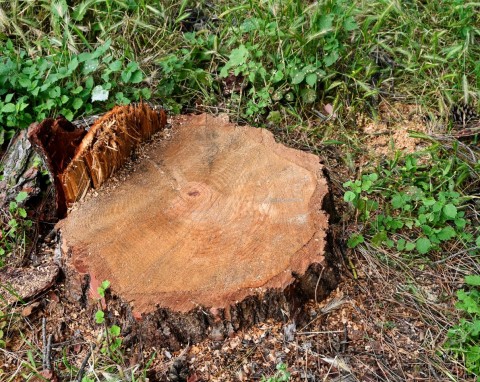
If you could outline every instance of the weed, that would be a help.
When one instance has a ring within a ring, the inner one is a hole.
[[[32,221],[28,219],[26,210],[19,205],[29,196],[26,192],[21,192],[16,196],[15,201],[10,202],[8,210],[2,211],[1,219],[2,221],[2,227],[0,231],[0,268],[5,264],[5,257],[8,257],[12,256],[16,258],[22,259],[27,243],[27,232],[32,225]]]
[[[464,360],[467,370],[474,375],[480,375],[480,348],[479,344],[480,336],[480,275],[472,275],[465,277],[465,283],[469,288],[468,290],[462,289],[457,292],[458,301],[456,307],[462,312],[464,316],[457,325],[453,326],[448,332],[448,337],[444,347],[454,353],[454,355]],[[478,242],[480,245],[480,238]]]
[[[458,242],[469,248],[474,244],[476,231],[470,228],[469,220],[465,211],[466,204],[471,198],[467,196],[462,196],[459,191],[470,176],[470,167],[456,156],[447,155],[437,146],[433,146],[425,153],[408,154],[403,159],[398,155],[392,160],[388,160],[373,173],[361,175],[361,179],[344,183],[345,190],[344,200],[351,203],[356,209],[358,218],[365,223],[365,231],[369,236],[370,242],[376,246],[385,245],[407,254],[413,252],[423,255],[439,250],[442,244],[448,242]],[[363,242],[365,238],[360,232],[350,236],[347,245],[352,248]],[[474,253],[476,250],[474,246],[469,252]],[[374,199],[374,194],[378,200]]]
[[[200,95],[205,103],[212,97],[210,94],[215,87],[212,74],[206,70],[213,58],[218,42],[216,36],[210,35],[203,37],[194,33],[185,33],[183,36],[185,43],[185,47],[179,50],[179,52],[169,54],[157,60],[156,63],[160,68],[162,73],[159,83],[157,95],[161,97],[164,101],[165,106],[169,108],[175,112],[179,112],[182,106],[189,104]]]
[[[120,337],[120,327],[116,325],[107,326],[105,318],[105,312],[101,309],[102,305],[101,300],[105,300],[105,293],[110,286],[110,282],[105,279],[97,289],[98,294],[101,298],[98,302],[100,309],[96,312],[95,316],[95,320],[97,324],[103,324],[105,329],[104,333],[105,341],[104,341],[101,349],[101,353],[106,355],[117,362],[121,362],[123,358],[122,354],[119,351],[120,346],[121,348],[122,340]]]
[[[98,110],[93,103],[97,101],[107,101],[107,108],[116,103],[125,105],[132,100],[147,99],[151,96],[149,89],[138,89],[132,88],[143,80],[143,75],[135,61],[127,63],[122,59],[115,60],[108,52],[111,43],[110,39],[93,51],[69,56],[60,52],[44,57],[30,58],[25,50],[15,48],[10,39],[0,51],[0,145],[3,141],[5,132],[7,139],[11,138],[16,128],[25,128],[31,123],[59,113],[71,120],[76,116]]]
[[[246,84],[246,105],[244,114],[248,117],[259,113],[263,113],[277,103],[302,103],[309,106],[319,99],[319,90],[325,86],[325,81],[335,73],[335,63],[341,59],[346,49],[346,43],[358,26],[354,19],[355,7],[342,0],[315,3],[302,6],[294,1],[279,3],[272,0],[253,5],[246,11],[250,14],[241,25],[232,28],[232,35],[227,41],[227,47],[237,46],[228,54],[228,60],[220,70],[220,77],[226,78],[230,75],[243,78]]]
[[[0,348],[5,348],[6,344],[5,337],[4,329],[6,328],[8,320],[7,322],[8,315],[4,313],[4,312],[0,310]]]
[[[261,380],[263,382],[286,382],[290,380],[290,373],[288,372],[288,368],[286,364],[284,363],[278,363],[276,367],[277,371],[274,376],[270,377],[267,377],[263,376]]]

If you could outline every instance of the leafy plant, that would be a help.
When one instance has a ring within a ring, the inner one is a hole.
[[[365,223],[365,233],[369,234],[370,242],[375,245],[385,245],[406,253],[413,252],[424,255],[439,249],[442,244],[454,240],[470,247],[475,240],[475,231],[470,229],[464,206],[470,198],[462,196],[458,190],[470,175],[470,167],[455,156],[447,156],[437,147],[432,146],[427,153],[408,154],[403,158],[397,157],[378,168],[376,173],[362,175],[360,180],[344,182],[345,193],[344,199],[355,207],[359,219]],[[352,248],[366,240],[360,232],[349,237],[348,245]],[[476,250],[472,247],[471,252]]]
[[[25,50],[16,48],[10,39],[0,49],[0,144],[3,143],[5,133],[8,140],[17,128],[25,128],[31,123],[59,113],[71,120],[76,116],[98,110],[94,105],[95,101],[107,102],[106,109],[116,103],[125,104],[133,100],[148,99],[151,95],[149,89],[137,89],[138,84],[143,80],[143,74],[135,61],[126,63],[124,59],[116,59],[108,53],[112,40],[108,40],[94,51],[77,54],[67,55],[61,51],[45,57],[30,57]]]
[[[471,275],[465,277],[465,284],[470,287],[468,290],[462,289],[456,292],[458,300],[456,307],[462,312],[464,316],[457,325],[453,326],[448,332],[448,337],[444,346],[456,356],[464,360],[467,370],[474,375],[480,375],[480,347],[479,343],[480,339],[480,275]],[[479,245],[480,240],[477,240]]]
[[[274,376],[268,378],[264,376],[263,375],[261,381],[264,382],[286,382],[290,380],[290,373],[288,372],[288,368],[286,364],[284,363],[278,363],[276,367],[277,371]]]
[[[16,196],[15,201],[10,202],[8,210],[3,210],[1,213],[2,226],[0,232],[0,268],[4,265],[6,255],[7,256],[14,255],[21,259],[26,246],[27,237],[26,233],[32,225],[32,221],[27,218],[27,211],[20,205],[29,195],[25,192],[21,192]]]
[[[157,95],[161,97],[167,107],[170,107],[174,112],[179,112],[182,106],[188,104],[200,94],[206,103],[212,98],[212,90],[216,89],[212,75],[206,69],[214,59],[218,38],[212,34],[205,37],[196,35],[196,33],[184,33],[183,37],[185,45],[177,52],[166,55],[160,59],[156,60],[156,64],[161,68],[162,75],[159,81],[158,91]]]
[[[6,344],[5,339],[5,335],[4,330],[7,325],[7,316],[4,312],[0,310],[0,348],[5,348]]]
[[[318,91],[327,78],[336,72],[334,64],[340,60],[345,50],[346,41],[358,27],[354,18],[355,8],[343,0],[336,0],[301,6],[295,2],[283,2],[267,1],[251,7],[251,15],[238,27],[232,28],[232,37],[227,41],[227,46],[238,44],[228,55],[228,60],[220,70],[220,77],[225,78],[231,75],[242,78],[247,88],[245,113],[247,117],[270,110],[275,103],[290,103],[300,101],[305,105],[311,105],[319,98]]]
[[[111,358],[120,362],[122,358],[118,352],[122,344],[122,340],[120,336],[121,331],[119,326],[115,325],[107,326],[105,318],[105,313],[102,308],[100,300],[105,299],[105,294],[110,286],[110,282],[105,279],[97,289],[100,298],[98,302],[100,307],[97,311],[95,315],[95,320],[97,324],[103,324],[105,329],[104,333],[105,339],[101,349],[101,353],[107,355]]]

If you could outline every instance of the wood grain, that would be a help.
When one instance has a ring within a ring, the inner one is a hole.
[[[255,295],[260,302],[272,290],[285,295],[292,285],[302,284],[299,280],[313,266],[328,267],[324,259],[327,243],[328,215],[321,209],[329,190],[317,156],[289,148],[275,142],[273,135],[267,130],[231,124],[220,118],[203,114],[181,117],[174,125],[172,139],[150,149],[133,174],[121,185],[81,204],[59,225],[62,233],[64,258],[69,289],[79,298],[88,280],[96,282],[109,279],[113,293],[129,304],[135,317],[146,316],[162,310],[182,315],[200,308],[212,312],[222,312],[223,318],[231,321],[237,314],[234,307]],[[332,281],[324,291],[318,291],[319,296],[325,295],[336,282]]]

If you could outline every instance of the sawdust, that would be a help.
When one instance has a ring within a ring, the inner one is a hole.
[[[392,157],[396,151],[402,151],[406,153],[412,153],[418,150],[422,144],[422,140],[410,137],[410,132],[414,132],[427,133],[428,129],[424,116],[421,113],[418,106],[398,103],[390,104],[386,102],[382,102],[379,106],[379,114],[377,118],[373,119],[363,115],[359,116],[357,120],[357,125],[361,127],[365,135],[362,142],[369,154],[376,157],[381,156]]]

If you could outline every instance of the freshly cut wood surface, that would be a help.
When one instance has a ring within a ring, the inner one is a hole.
[[[329,216],[321,209],[329,190],[318,157],[277,144],[268,130],[233,125],[222,118],[203,114],[181,117],[173,123],[171,139],[150,148],[136,165],[136,169],[123,183],[80,204],[60,224],[67,278],[72,294],[79,298],[85,287],[85,274],[93,284],[109,279],[114,294],[130,304],[136,317],[163,309],[176,314],[185,314],[199,307],[209,308],[211,312],[223,312],[225,320],[234,320],[235,306],[254,296],[260,305],[266,293],[277,291],[283,295],[292,294],[296,284],[301,289],[301,279],[312,265],[328,266],[325,261],[326,237]],[[327,293],[315,277],[314,289],[320,298]],[[333,280],[329,269],[324,276]],[[314,291],[297,291],[304,294]]]

